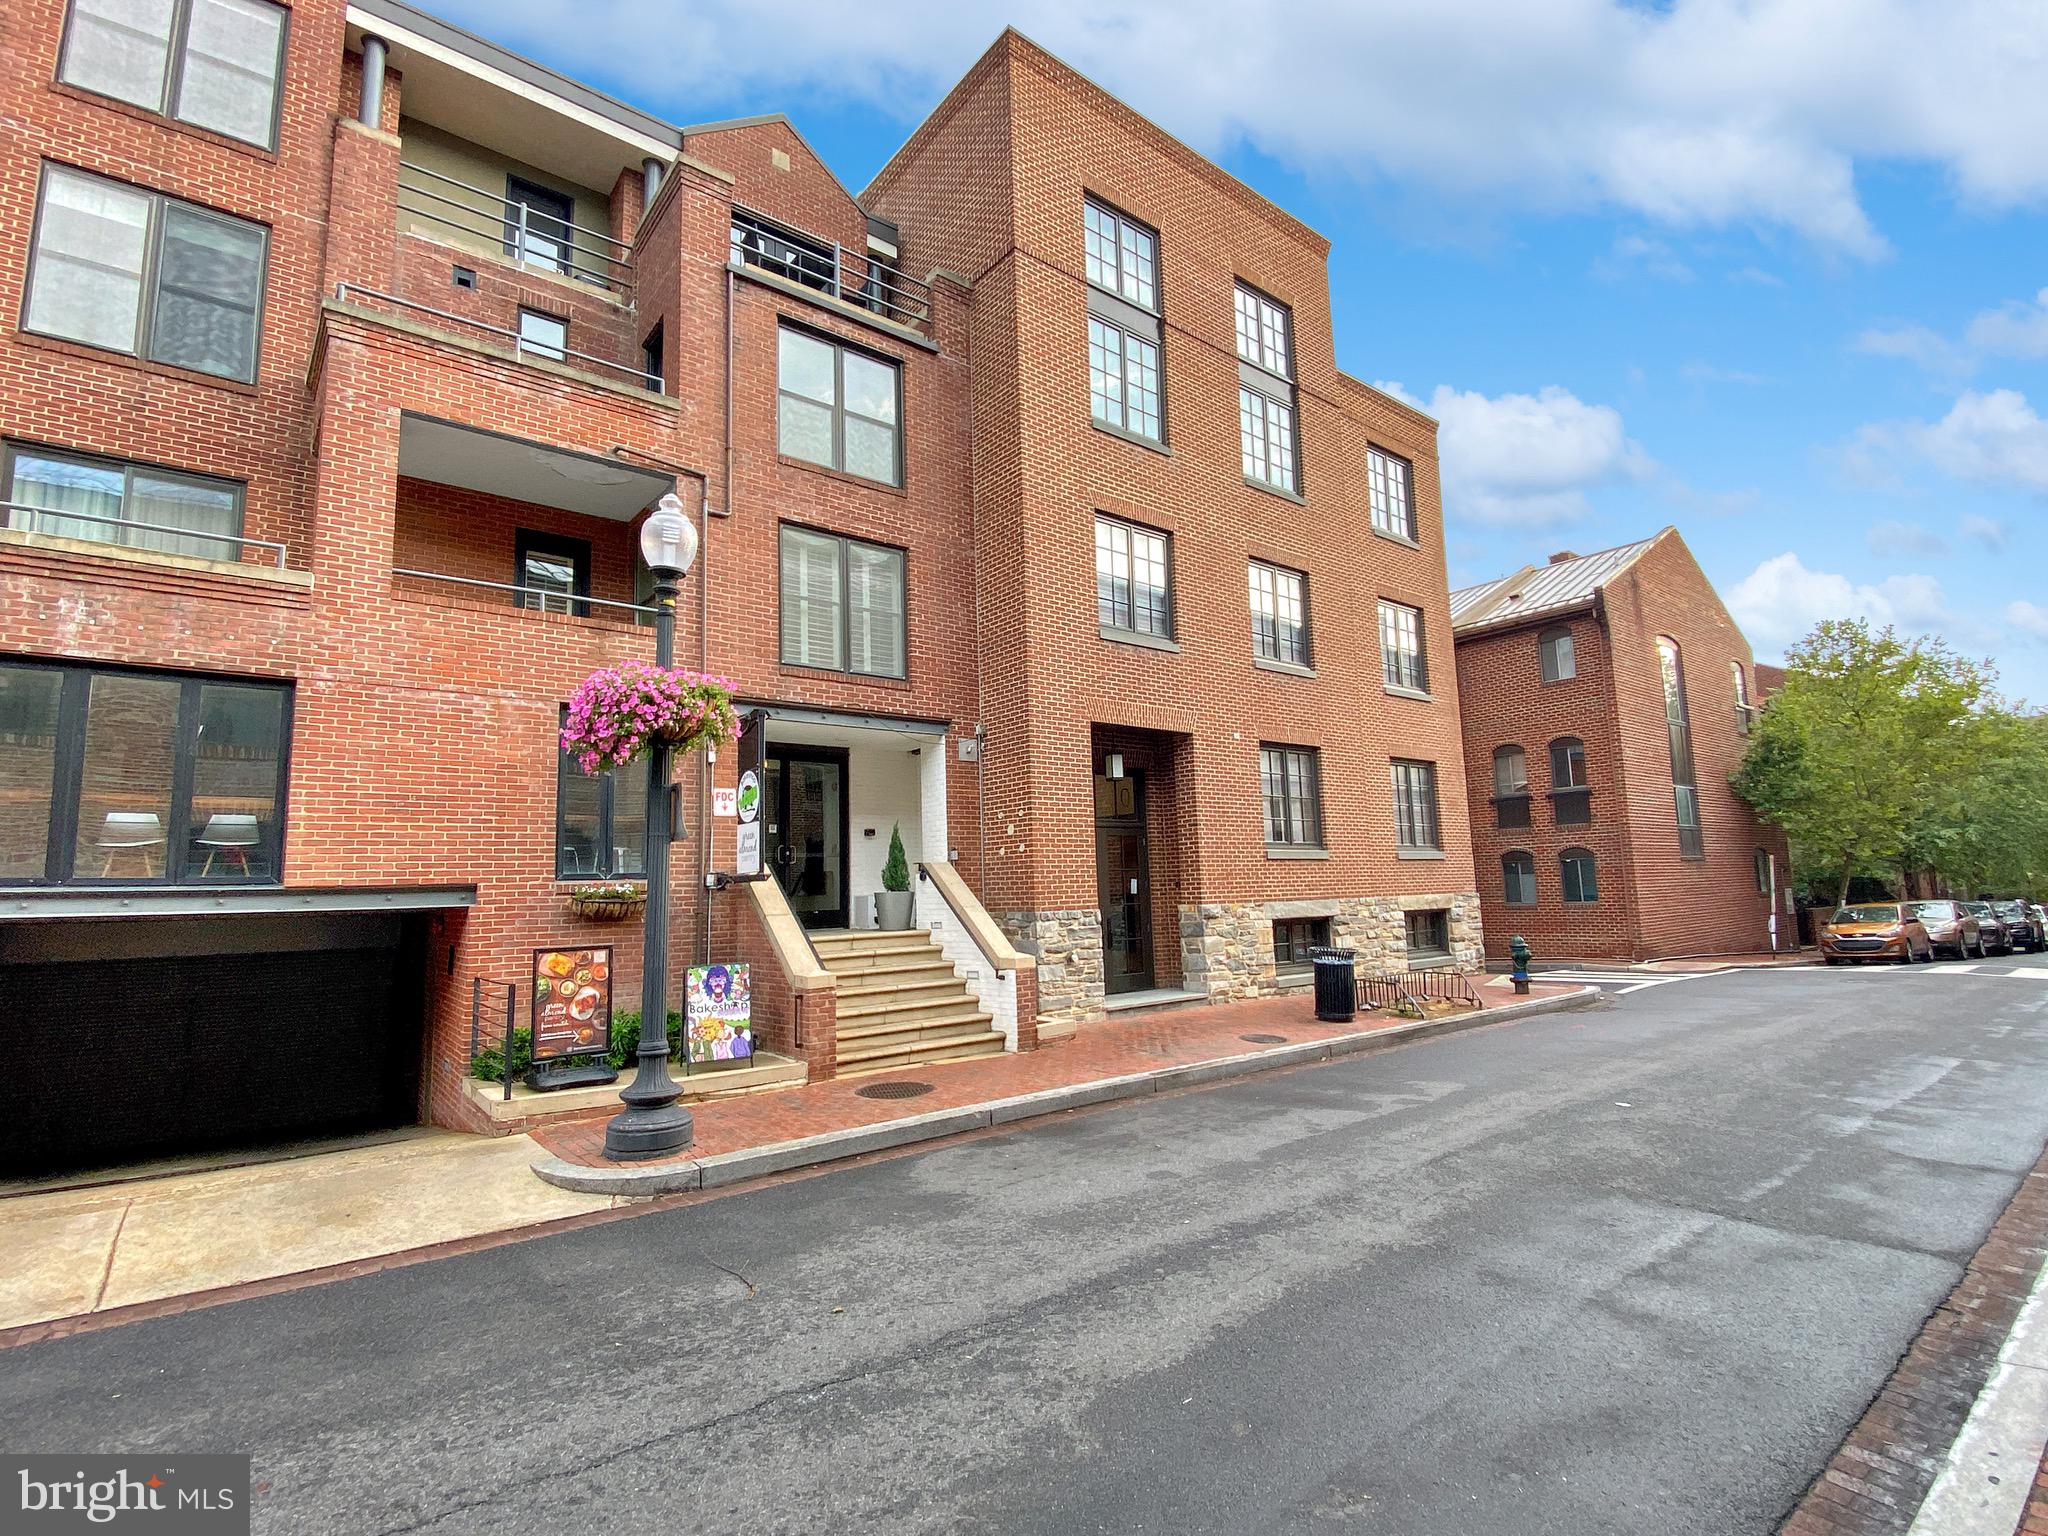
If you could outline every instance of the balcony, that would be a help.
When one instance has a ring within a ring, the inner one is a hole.
[[[566,278],[607,292],[628,306],[633,299],[633,269],[629,247],[605,232],[577,223],[568,214],[511,195],[497,194],[413,160],[400,159],[397,212],[413,224],[424,224],[455,243],[540,274]],[[527,198],[538,199],[546,189],[532,188]]]
[[[0,526],[24,534],[109,546],[110,550],[139,550],[161,555],[235,564],[259,564],[280,571],[286,569],[286,545],[280,542],[132,519],[77,509],[63,509],[18,502],[0,502]]]
[[[763,272],[786,283],[816,291],[930,337],[932,330],[931,287],[908,277],[873,256],[849,256],[845,249],[763,215],[735,206],[731,226],[731,261],[737,266]]]

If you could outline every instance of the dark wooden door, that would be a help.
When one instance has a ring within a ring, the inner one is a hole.
[[[846,791],[847,753],[842,749],[781,747],[768,756],[769,804],[766,855],[795,915],[807,929],[847,928],[850,910],[847,872],[848,804]]]
[[[1105,991],[1110,994],[1149,989],[1154,985],[1152,918],[1142,782],[1134,775],[1119,779],[1098,778],[1096,785],[1098,885],[1102,925]]]

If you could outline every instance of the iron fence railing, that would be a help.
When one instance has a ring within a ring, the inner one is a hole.
[[[514,354],[522,360],[536,359],[565,364],[570,360],[630,379],[635,386],[659,393],[663,389],[660,375],[564,346],[540,344],[523,337],[517,331],[351,283],[343,282],[336,284],[336,300],[344,303],[370,300],[476,330],[510,342]]]
[[[497,582],[417,569],[393,568],[393,575],[504,594],[511,598],[510,606],[532,611],[562,613],[587,617],[591,608],[608,610],[602,617],[615,613],[633,615],[632,622],[652,621],[657,610],[650,606],[563,592],[558,588]]]
[[[1452,1002],[1477,1009],[1481,1004],[1470,973],[1453,967],[1443,967],[1369,973],[1359,978],[1360,996],[1366,1007],[1379,1010],[1420,1012],[1423,1001]]]
[[[248,564],[247,550],[262,550],[280,571],[286,567],[286,545],[280,542],[134,520],[116,516],[9,501],[0,503],[6,527],[29,533],[41,533],[54,537],[82,537],[91,542],[105,542],[119,547],[152,549],[156,546],[132,542],[131,535],[199,541],[203,545],[217,545],[227,552],[217,558]],[[104,527],[108,533],[78,535],[52,530],[50,523],[84,522]],[[185,553],[175,548],[158,552]]]
[[[753,211],[734,207],[731,224],[732,260],[739,265],[752,267],[866,309],[897,324],[929,333],[931,326],[931,286],[908,277],[871,254],[849,263],[845,249]]]
[[[606,232],[587,227],[411,161],[401,160],[396,204],[399,211],[442,229],[491,241],[513,264],[549,270],[630,298],[634,286],[630,247]]]

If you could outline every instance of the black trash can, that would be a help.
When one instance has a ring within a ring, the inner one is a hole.
[[[1347,948],[1318,947],[1312,953],[1315,1011],[1319,1021],[1346,1022],[1354,1019],[1357,1011],[1357,985],[1355,967],[1355,951]]]

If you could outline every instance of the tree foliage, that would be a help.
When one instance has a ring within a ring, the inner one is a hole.
[[[1990,669],[1959,656],[1938,638],[1907,639],[1857,620],[1829,620],[1788,653],[1785,687],[1769,701],[1753,731],[1749,751],[1732,780],[1738,794],[1789,833],[1803,873],[1826,881],[1840,898],[1855,875],[1879,877],[1908,887],[1932,877],[1970,895],[1980,890],[2033,892],[2048,876],[2048,720],[2009,709],[1995,694]]]

